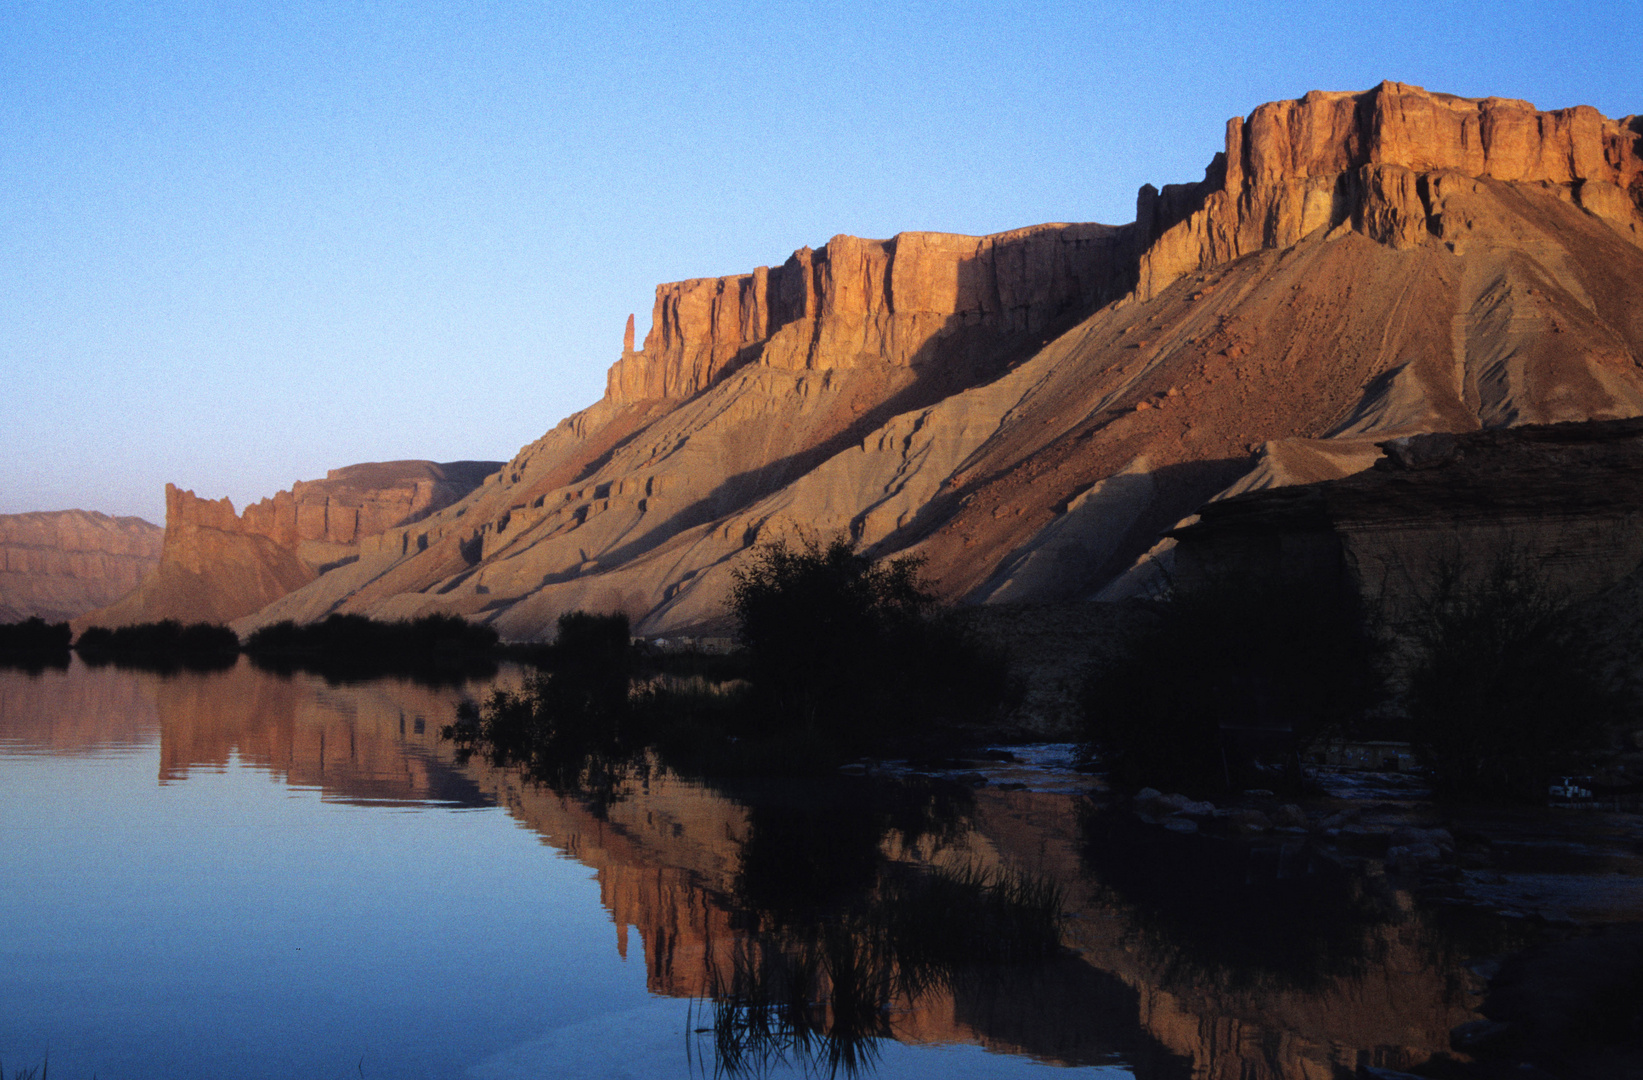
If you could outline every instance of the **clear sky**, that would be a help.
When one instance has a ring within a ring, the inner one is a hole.
[[[644,334],[657,282],[746,271],[841,232],[882,238],[907,229],[986,233],[1046,221],[1131,221],[1138,186],[1195,180],[1221,143],[1224,121],[1265,101],[1395,79],[1461,95],[1523,97],[1546,109],[1586,103],[1613,117],[1643,112],[1643,3],[1127,3],[521,3],[0,3],[0,514],[77,507],[162,520],[166,481],[243,504],[346,463],[402,458],[503,459],[600,395],[630,311]]]

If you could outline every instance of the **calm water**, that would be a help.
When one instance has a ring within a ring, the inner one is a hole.
[[[80,665],[63,672],[0,672],[0,1065],[9,1072],[50,1059],[52,1077],[480,1077],[713,1075],[728,1065],[800,1073],[838,1061],[886,1076],[1315,1076],[1367,1064],[1404,1067],[1447,1048],[1450,1028],[1476,1018],[1476,981],[1405,896],[1368,894],[1284,849],[1154,849],[1158,839],[1088,815],[1073,778],[1026,770],[1013,789],[844,777],[829,786],[691,784],[662,773],[628,779],[612,802],[557,795],[476,761],[460,766],[437,735],[463,693],[390,680],[351,686],[262,674],[244,663],[229,672],[164,676]],[[1013,873],[1061,887],[1068,914],[1056,956],[1009,965],[913,959],[887,899],[934,867]],[[815,958],[860,969],[854,1006],[813,979]],[[760,1005],[784,997],[800,1002],[801,1030],[759,1031]]]

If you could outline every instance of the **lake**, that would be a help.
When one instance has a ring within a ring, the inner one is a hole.
[[[1308,854],[1294,836],[1243,845],[1169,834],[1093,809],[1063,747],[1024,749],[978,776],[889,772],[818,782],[693,782],[658,768],[636,770],[597,797],[548,790],[478,758],[462,763],[438,732],[482,685],[434,689],[395,679],[334,686],[314,675],[267,675],[243,660],[229,671],[162,675],[75,661],[66,670],[0,671],[0,1064],[8,1075],[49,1062],[51,1077],[589,1077],[831,1073],[907,1077],[1330,1077],[1368,1065],[1402,1069],[1449,1051],[1451,1029],[1477,1019],[1483,981],[1466,965],[1483,948],[1382,878],[1367,882]],[[1048,953],[1017,945],[1032,935],[1032,889],[1055,891],[1064,916]],[[985,939],[965,927],[996,918]]]

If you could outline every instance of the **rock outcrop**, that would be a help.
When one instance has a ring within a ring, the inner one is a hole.
[[[935,361],[949,366],[986,357],[1010,336],[1040,332],[1063,314],[1122,296],[1129,286],[1120,255],[1129,234],[1108,226],[1051,224],[983,237],[905,232],[886,242],[839,235],[815,251],[803,247],[778,268],[760,267],[750,274],[659,285],[643,352],[631,352],[631,339],[608,375],[606,399],[618,405],[649,398],[689,398],[742,364],[755,361],[780,370],[831,370],[877,364],[910,367]]]
[[[166,489],[167,521],[157,567],[136,587],[113,604],[75,619],[76,630],[89,625],[120,625],[164,619],[226,623],[250,614],[313,581],[330,568],[356,559],[361,541],[392,527],[413,522],[459,500],[495,471],[498,463],[404,461],[362,464],[329,471],[325,480],[303,482],[250,506],[237,516],[229,499],[207,500],[168,484]]]
[[[97,512],[67,511],[0,515],[0,623],[38,616],[50,622],[64,621],[107,604],[133,589],[159,562],[163,529],[137,517],[111,517]]]
[[[1637,116],[1614,122],[1586,105],[1545,113],[1522,101],[1494,98],[1473,101],[1388,81],[1367,94],[1312,91],[1300,100],[1264,104],[1247,118],[1228,121],[1225,147],[1200,184],[1141,189],[1136,219],[1145,236],[1138,284],[1140,296],[1151,297],[1180,277],[1264,249],[1288,247],[1316,229],[1348,226],[1397,249],[1417,247],[1433,237],[1454,245],[1476,226],[1463,206],[1449,207],[1450,197],[1476,192],[1475,180],[1541,185],[1623,229],[1636,243],[1643,235],[1643,123]]]
[[[887,241],[837,237],[772,269],[661,286],[643,351],[626,341],[601,401],[561,423],[457,504],[360,542],[358,561],[332,570],[239,625],[352,611],[390,618],[442,610],[489,622],[510,639],[551,635],[558,614],[576,608],[627,611],[641,633],[715,632],[734,571],[752,546],[773,536],[846,534],[874,554],[916,553],[945,597],[976,602],[1027,602],[1120,595],[1144,586],[1145,559],[1171,557],[1160,536],[1217,495],[1345,475],[1368,466],[1394,436],[1643,415],[1643,120],[1607,120],[1586,107],[1543,113],[1522,102],[1461,99],[1389,82],[1364,93],[1321,93],[1264,106],[1229,125],[1228,145],[1199,183],[1142,190],[1132,225],[1046,225],[985,238],[906,233]]]
[[[1502,568],[1535,575],[1549,594],[1578,603],[1592,600],[1643,574],[1643,418],[1412,436],[1386,442],[1384,455],[1368,470],[1337,480],[1246,493],[1205,506],[1197,522],[1176,532],[1178,577],[1188,582],[1227,577],[1297,577],[1319,588],[1342,587],[1353,590],[1394,626],[1431,595],[1440,577],[1455,579],[1462,586],[1481,584]]]

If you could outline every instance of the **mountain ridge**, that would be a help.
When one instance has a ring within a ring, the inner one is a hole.
[[[444,611],[491,623],[507,638],[541,638],[570,609],[624,610],[645,635],[725,626],[724,595],[749,547],[776,536],[845,534],[873,554],[918,554],[943,597],[979,603],[1112,596],[1142,587],[1146,556],[1169,558],[1164,533],[1219,494],[1347,474],[1373,462],[1376,441],[1411,433],[1643,415],[1643,119],[1609,120],[1585,106],[1545,113],[1509,98],[1465,99],[1388,82],[1362,93],[1316,92],[1229,121],[1226,143],[1197,183],[1142,189],[1130,225],[1039,225],[982,238],[908,232],[884,241],[841,236],[751,273],[659,285],[644,348],[625,340],[600,401],[564,420],[453,505],[359,540],[358,556],[236,622],[239,628],[348,610],[390,619]]]

